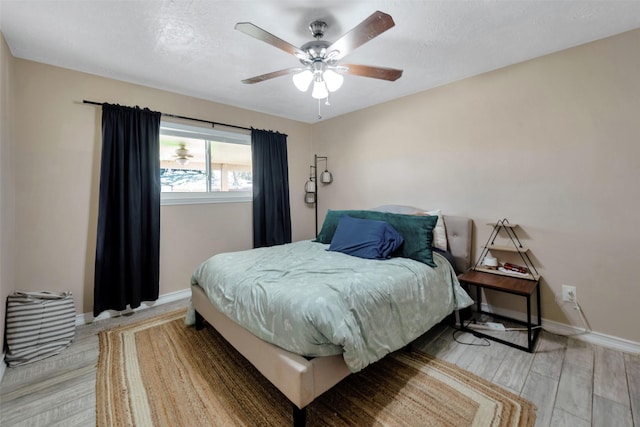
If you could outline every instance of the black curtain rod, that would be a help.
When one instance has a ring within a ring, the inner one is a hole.
[[[234,128],[250,131],[253,130],[250,128],[217,122],[200,119],[183,116],[165,113],[160,112],[162,116],[181,119],[199,122],[210,124],[213,128],[217,125]],[[93,101],[83,100],[83,104],[88,104],[101,106],[103,103]]]

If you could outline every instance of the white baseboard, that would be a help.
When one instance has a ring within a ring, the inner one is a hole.
[[[549,320],[542,317],[542,329],[554,334],[569,336],[593,344],[617,350],[628,353],[640,354],[640,343],[625,339],[596,332],[586,330],[578,327]],[[521,312],[498,307],[494,307],[486,303],[482,303],[482,310],[489,313],[493,313],[522,321],[526,321],[526,313]],[[532,322],[537,323],[537,316],[532,316]]]
[[[120,316],[124,314],[130,313],[156,306],[188,298],[191,296],[191,290],[189,288],[183,290],[170,293],[159,296],[158,300],[151,302],[143,302],[139,307],[122,311],[108,310],[103,312],[98,316],[94,318],[92,313],[84,313],[76,315],[76,326],[78,326],[114,317]]]

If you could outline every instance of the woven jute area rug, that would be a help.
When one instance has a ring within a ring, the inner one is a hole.
[[[185,312],[183,310],[99,333],[100,348],[96,386],[98,426],[288,426],[292,424],[291,403],[209,325],[199,331],[184,325]],[[535,421],[535,406],[524,399],[464,370],[420,352],[399,351],[347,378],[307,406],[307,426],[533,426]]]

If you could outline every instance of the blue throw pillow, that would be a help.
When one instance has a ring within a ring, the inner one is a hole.
[[[409,258],[426,264],[432,267],[436,267],[433,257],[432,247],[433,239],[433,228],[435,227],[438,217],[432,216],[398,214],[374,211],[356,210],[328,210],[321,230],[315,241],[327,244],[331,243],[340,217],[344,215],[354,218],[383,221],[389,223],[404,239],[404,243],[394,256],[399,256]]]
[[[333,251],[340,252],[357,257],[369,259],[386,259],[401,246],[404,241],[403,237],[389,224],[383,221],[359,219],[343,215],[340,218],[328,250]]]

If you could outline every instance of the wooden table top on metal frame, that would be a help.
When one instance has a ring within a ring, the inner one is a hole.
[[[486,334],[474,329],[469,328],[462,319],[461,321],[461,329],[472,333],[476,336],[484,337],[509,346],[530,352],[533,352],[534,347],[540,332],[541,326],[541,311],[539,279],[528,279],[477,271],[473,270],[469,270],[458,277],[459,282],[463,285],[476,286],[476,313],[482,314],[509,321],[526,326],[527,330],[527,346],[522,346],[491,335]],[[526,302],[527,318],[526,322],[509,317],[487,312],[482,310],[482,299],[481,290],[486,289],[521,296],[526,298]],[[532,324],[531,302],[531,298],[534,292],[536,296],[537,316],[537,324]]]

